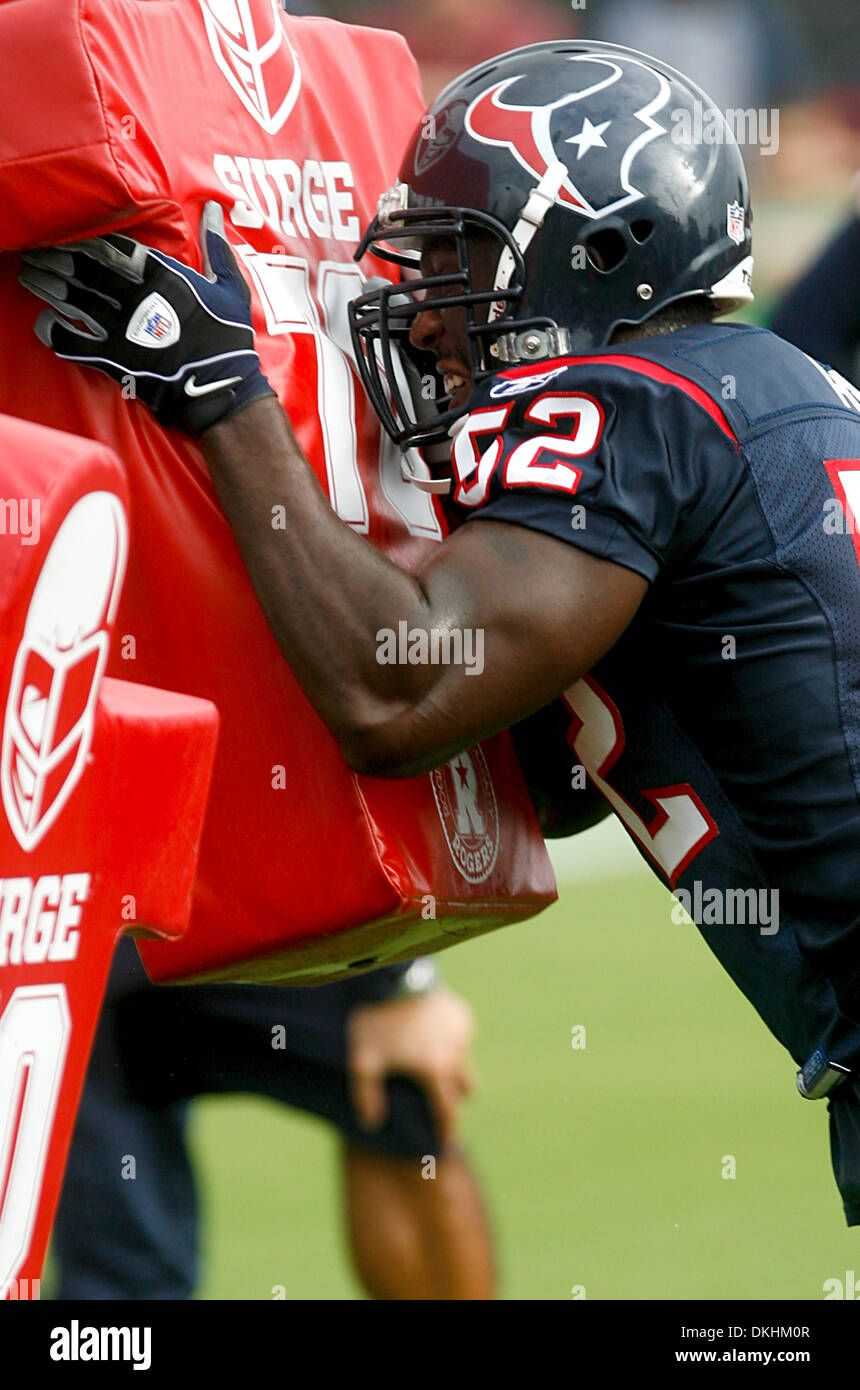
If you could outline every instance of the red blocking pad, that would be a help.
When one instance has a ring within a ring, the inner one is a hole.
[[[281,792],[285,834],[290,843],[291,893],[271,915],[272,930],[255,930],[255,922],[237,913],[234,936],[215,936],[204,942],[192,933],[174,946],[142,941],[138,946],[148,972],[155,982],[182,979],[313,982],[321,978],[341,978],[358,970],[436,950],[538,912],[556,897],[550,865],[542,875],[543,842],[533,824],[520,772],[507,735],[466,752],[433,774],[400,782],[358,777],[335,759],[315,787],[312,765],[296,769],[292,791]],[[326,798],[317,816],[291,816],[290,797],[299,784]],[[309,757],[318,758],[319,748],[309,748]]]
[[[345,307],[369,276],[394,274],[387,262],[351,259],[380,193],[396,179],[401,153],[424,108],[416,67],[402,39],[393,33],[284,14],[273,0],[195,0],[167,5],[144,0],[70,0],[58,10],[51,0],[0,1],[0,66],[16,119],[0,132],[0,276],[0,298],[11,352],[0,362],[0,409],[102,441],[116,449],[127,469],[132,520],[129,562],[108,674],[209,699],[219,708],[221,727],[188,934],[176,945],[140,944],[152,979],[315,980],[335,978],[533,915],[556,897],[552,872],[507,735],[437,773],[393,784],[355,776],[293,678],[267,628],[195,443],[159,424],[106,377],[55,359],[31,334],[39,306],[16,282],[19,248],[123,229],[199,268],[198,221],[207,199],[222,203],[227,233],[252,289],[254,324],[264,371],[278,393],[314,471],[340,517],[399,563],[414,569],[446,533],[435,500],[402,479],[398,452],[381,435],[352,363]],[[273,509],[273,527],[290,524]]]
[[[40,1274],[112,953],[123,930],[176,939],[186,928],[216,738],[218,713],[207,701],[103,677],[127,560],[127,491],[120,461],[101,445],[0,416],[0,483],[7,523],[0,539],[0,699],[4,718],[0,738],[0,1297],[32,1298]]]

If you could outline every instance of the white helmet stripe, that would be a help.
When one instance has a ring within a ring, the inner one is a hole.
[[[550,208],[554,205],[557,194],[568,175],[567,167],[560,161],[556,160],[549,165],[546,172],[529,196],[521,211],[511,236],[519,249],[524,255],[535,234],[541,227]],[[497,266],[493,290],[504,290],[508,288],[515,264],[511,250],[507,246],[502,250]],[[503,300],[491,304],[488,322],[493,322],[505,309]]]

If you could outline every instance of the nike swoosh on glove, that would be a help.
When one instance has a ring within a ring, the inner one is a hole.
[[[119,234],[24,253],[19,283],[52,306],[40,314],[35,325],[36,336],[65,360],[91,365],[123,384],[125,395],[143,400],[162,424],[179,426],[194,436],[240,411],[259,398],[275,395],[261,369],[253,338],[250,291],[225,236],[222,209],[215,201],[204,206],[200,232],[204,269],[203,275],[157,250]]]

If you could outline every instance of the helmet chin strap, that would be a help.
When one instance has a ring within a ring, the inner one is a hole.
[[[401,471],[402,477],[422,491],[433,494],[444,495],[450,493],[452,484],[451,478],[434,478],[427,464],[421,456],[417,448],[412,447],[401,453]]]
[[[553,161],[524,204],[512,233],[513,240],[523,255],[537,232],[541,227],[549,210],[554,204],[556,196],[568,173],[567,167],[560,161]],[[497,290],[507,290],[515,267],[515,260],[510,248],[506,246],[501,252],[497,266],[493,288]],[[491,304],[487,322],[492,322],[504,312],[506,306],[503,300]]]

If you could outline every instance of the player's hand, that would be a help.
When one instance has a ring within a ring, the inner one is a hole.
[[[216,202],[206,203],[201,222],[202,275],[161,252],[119,234],[26,253],[19,283],[52,306],[40,314],[34,327],[38,337],[64,359],[94,366],[132,389],[127,393],[144,401],[162,424],[178,426],[196,435],[262,397],[275,394],[262,373],[253,338],[249,290],[225,236],[222,210]]]
[[[353,1010],[348,1020],[348,1068],[353,1099],[359,1117],[368,1128],[379,1128],[386,1116],[385,1079],[392,1074],[407,1075],[425,1088],[444,1145],[455,1136],[460,1100],[475,1087],[470,1062],[470,1051],[474,1028],[473,1014],[467,1003],[446,988],[437,987],[424,994],[360,1006]]]

